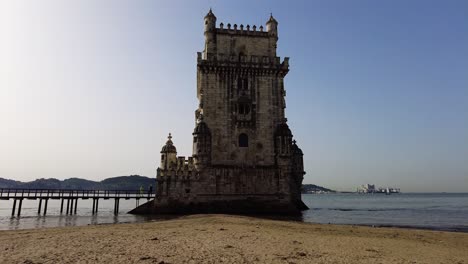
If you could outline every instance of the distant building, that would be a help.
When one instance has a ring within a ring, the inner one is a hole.
[[[358,190],[358,192],[367,193],[372,193],[376,192],[375,185],[367,184],[363,185]]]
[[[283,80],[289,70],[289,58],[280,59],[276,53],[278,37],[278,23],[271,15],[266,24],[266,30],[261,26],[221,24],[216,28],[216,18],[211,9],[204,19],[204,30],[205,42],[204,51],[197,54],[197,94],[199,105],[195,112],[195,128],[193,132],[193,157],[178,156],[170,134],[166,144],[161,151],[161,164],[157,171],[157,188],[155,201],[136,209],[134,213],[234,212],[239,213],[278,213],[297,214],[307,208],[301,200],[301,186],[304,174],[303,161],[303,153],[294,140],[285,115],[285,90]]]
[[[398,188],[393,188],[389,187],[381,188],[383,187],[376,188],[375,185],[367,184],[363,185],[361,185],[361,187],[356,191],[359,193],[384,193],[388,194],[393,193],[400,193],[400,189]]]

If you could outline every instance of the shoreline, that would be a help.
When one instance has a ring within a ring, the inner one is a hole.
[[[373,224],[339,223],[325,223],[304,221],[301,217],[287,216],[252,215],[247,214],[243,215],[211,214],[214,215],[220,215],[258,218],[259,219],[289,222],[294,222],[308,224],[328,225],[339,226],[348,226],[352,227],[356,226],[360,227],[377,228],[391,228],[409,230],[417,230],[434,231],[458,233],[468,233],[468,226],[442,226],[438,227],[430,226],[404,225],[379,224],[377,223]],[[81,224],[77,224],[65,226],[30,227],[14,229],[13,228],[7,229],[0,229],[0,232],[5,231],[11,231],[30,230],[43,229],[67,227],[79,227],[107,225],[132,224],[136,224],[152,222],[168,221],[175,220],[187,217],[200,215],[202,214],[182,214],[180,215],[169,215],[147,216],[141,216],[147,218],[134,221],[124,221],[113,223],[109,223]],[[73,216],[51,215],[46,216],[22,216],[21,218],[29,219],[40,218],[88,218],[93,216]],[[21,219],[11,218],[17,221],[21,221]],[[127,216],[132,214],[123,214]]]
[[[219,215],[189,215],[170,220],[137,223],[103,224],[96,225],[0,231],[0,263],[65,263],[88,262],[111,263],[307,263],[315,262],[326,263],[410,263],[412,261],[426,263],[468,263],[468,233],[457,232],[431,231],[426,230],[382,227],[377,228],[349,225],[320,224],[275,220],[245,216]]]

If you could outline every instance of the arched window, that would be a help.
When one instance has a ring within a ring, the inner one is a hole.
[[[244,133],[243,133],[239,135],[239,147],[248,147],[248,136]]]

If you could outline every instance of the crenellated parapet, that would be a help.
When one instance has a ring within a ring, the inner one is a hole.
[[[179,172],[190,171],[194,170],[194,161],[193,157],[189,157],[186,160],[184,156],[178,156],[177,159],[177,163],[176,170]]]
[[[165,169],[164,168],[160,168],[160,170],[163,176],[166,172],[173,171],[179,174],[180,173],[190,172],[195,170],[194,162],[194,158],[189,156],[186,160],[184,156],[178,156],[176,160],[176,162],[174,162],[169,166]]]
[[[240,25],[228,23],[225,25],[222,21],[219,25],[219,27],[216,27],[216,19],[211,10],[207,16],[207,17],[211,17],[211,20],[205,20],[209,23],[206,25],[212,24],[206,27],[204,31],[210,31],[208,30],[214,31],[218,34],[242,35],[246,36],[267,38],[272,37],[277,38],[277,30],[278,22],[274,19],[272,15],[270,15],[270,19],[266,22],[266,32],[262,24],[257,29],[257,25],[253,25],[252,28],[248,23],[245,27],[242,23]]]
[[[221,34],[242,35],[246,35],[256,37],[268,37],[270,36],[267,31],[264,31],[264,27],[262,26],[259,27],[257,31],[257,25],[253,25],[251,28],[248,24],[245,28],[243,24],[240,24],[239,28],[235,23],[232,27],[230,23],[228,23],[226,27],[225,27],[224,23],[220,23],[219,27],[216,28],[216,33]]]

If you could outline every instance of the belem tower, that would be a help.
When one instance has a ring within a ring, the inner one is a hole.
[[[285,97],[284,78],[289,70],[289,58],[285,57],[282,61],[276,52],[278,39],[278,23],[271,15],[266,24],[266,28],[246,25],[216,24],[216,17],[210,9],[204,20],[204,29],[205,43],[203,52],[197,53],[197,94],[199,105],[195,112],[195,127],[193,133],[193,157],[177,156],[177,151],[170,135],[166,143],[162,148],[160,166],[157,170],[156,196],[154,200],[134,209],[131,213],[163,214],[186,213],[210,213],[299,214],[308,207],[301,201],[301,187],[304,175],[303,160],[303,153],[294,140],[285,115]]]

